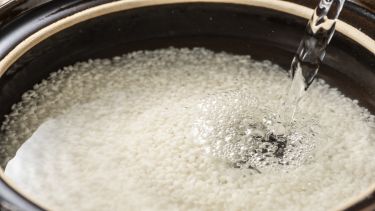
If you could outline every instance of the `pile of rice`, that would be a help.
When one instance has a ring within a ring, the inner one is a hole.
[[[226,92],[249,90],[249,97],[256,97],[258,104],[277,112],[290,84],[290,80],[281,68],[267,61],[260,62],[252,60],[249,56],[238,56],[225,53],[214,53],[203,48],[187,49],[170,49],[136,52],[111,59],[91,60],[67,67],[55,73],[26,93],[7,118],[2,127],[5,132],[4,143],[0,148],[2,154],[9,153],[21,143],[28,139],[19,149],[16,155],[8,164],[5,172],[21,189],[53,210],[324,210],[335,207],[344,201],[364,190],[375,181],[375,119],[367,110],[357,105],[357,101],[345,97],[337,90],[318,80],[314,83],[301,103],[300,114],[309,114],[318,121],[319,131],[313,139],[314,147],[307,160],[288,170],[272,169],[258,173],[246,168],[236,168],[221,160],[215,159],[205,153],[202,145],[196,144],[196,136],[191,132],[201,115],[197,106],[210,96]],[[219,103],[233,105],[229,98]]]

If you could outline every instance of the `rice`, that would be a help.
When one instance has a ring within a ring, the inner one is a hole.
[[[139,51],[110,59],[90,60],[67,67],[55,73],[23,95],[22,101],[13,107],[2,126],[5,134],[0,153],[10,155],[24,140],[28,139],[19,149],[16,155],[6,166],[5,174],[13,180],[17,186],[53,210],[325,210],[334,207],[354,195],[366,189],[375,179],[375,118],[365,109],[357,105],[357,101],[345,97],[336,88],[331,88],[320,79],[314,83],[301,103],[300,114],[308,114],[318,122],[319,130],[314,139],[314,146],[309,159],[288,170],[270,169],[259,174],[245,168],[234,168],[221,160],[214,159],[206,154],[202,145],[197,144],[192,129],[201,116],[197,105],[210,96],[230,91],[250,90],[249,97],[257,97],[258,104],[276,112],[291,83],[284,70],[268,61],[254,61],[248,56],[240,56],[223,53],[215,53],[202,48],[186,49],[169,48],[153,51]],[[220,103],[230,105],[234,102],[224,100]]]

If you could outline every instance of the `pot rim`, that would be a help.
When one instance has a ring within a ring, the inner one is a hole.
[[[265,8],[301,17],[308,20],[313,12],[313,9],[292,2],[277,0],[214,0],[117,0],[119,1],[109,2],[87,8],[56,21],[40,29],[26,38],[12,49],[4,58],[0,60],[0,77],[4,74],[13,63],[34,46],[51,36],[65,29],[85,21],[111,13],[117,12],[149,6],[156,6],[169,4],[192,3],[224,3],[235,4]],[[338,20],[336,26],[336,30],[347,37],[360,45],[375,55],[375,40],[351,25],[341,20]],[[11,179],[6,177],[2,168],[0,166],[0,182],[3,182],[19,195],[42,209],[48,210],[40,201],[33,199],[33,197],[19,189],[16,184],[13,183]],[[356,196],[354,196],[337,207],[333,210],[342,210],[347,208],[358,202],[363,200],[368,196],[375,192],[375,183],[373,185]]]

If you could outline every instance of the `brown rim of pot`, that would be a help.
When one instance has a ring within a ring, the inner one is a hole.
[[[227,3],[259,7],[274,10],[304,18],[309,19],[313,11],[312,9],[295,3],[277,0],[216,0],[121,0],[117,1],[106,3],[88,8],[58,20],[42,28],[29,36],[13,48],[0,62],[0,77],[6,72],[8,68],[30,49],[42,41],[56,33],[81,22],[108,14],[121,11],[143,7],[167,4],[190,3]],[[359,30],[343,21],[338,20],[336,28],[339,32],[357,43],[375,55],[375,40],[365,34]],[[375,191],[375,184],[374,184],[359,195],[353,197],[334,209],[332,210],[341,210],[351,206],[357,202],[362,200]],[[43,204],[36,200],[31,196],[22,192],[13,182],[4,175],[4,171],[0,166],[0,178],[13,189],[43,209],[46,209]]]

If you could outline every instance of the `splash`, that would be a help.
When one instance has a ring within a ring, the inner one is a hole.
[[[259,101],[245,90],[235,90],[213,94],[202,100],[198,107],[198,118],[193,127],[193,132],[196,142],[204,147],[206,153],[214,158],[222,160],[236,168],[249,168],[259,173],[265,170],[280,168],[290,168],[298,166],[308,161],[315,146],[315,142],[313,138],[317,131],[311,128],[316,123],[312,120],[307,121],[303,119],[286,124],[280,120],[280,116],[275,111],[260,104]]]

